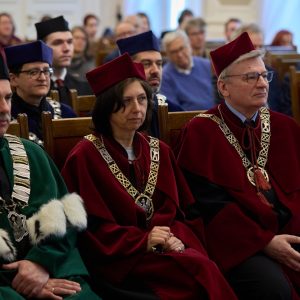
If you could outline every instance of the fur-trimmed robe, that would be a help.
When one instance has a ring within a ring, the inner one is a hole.
[[[85,229],[86,225],[86,214],[80,197],[75,194],[68,194],[64,183],[57,169],[54,164],[40,147],[30,141],[22,140],[27,154],[30,168],[30,176],[31,188],[28,206],[19,211],[26,216],[26,222],[29,234],[29,237],[24,237],[22,243],[15,242],[12,230],[8,222],[6,211],[1,208],[0,221],[0,263],[6,263],[23,259],[37,263],[44,267],[49,273],[51,278],[63,278],[79,281],[82,287],[82,291],[76,295],[76,299],[99,299],[90,289],[83,279],[88,273],[75,246],[76,242],[77,231]],[[0,299],[21,299],[23,298],[10,287],[10,281],[14,278],[15,272],[0,269]],[[6,138],[0,138],[0,154],[3,160],[5,172],[7,173],[11,189],[13,185],[13,176],[12,159]]]

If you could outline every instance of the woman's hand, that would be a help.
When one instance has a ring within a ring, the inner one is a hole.
[[[292,269],[296,271],[300,271],[300,253],[294,249],[292,248],[291,244],[300,244],[300,237],[295,236],[291,235],[284,234],[282,235],[277,235],[273,237],[273,238],[265,248],[264,251],[267,255],[276,260],[282,264],[287,266]]]
[[[155,251],[152,249],[156,247],[154,246],[161,245],[163,249],[164,247],[171,236],[173,236],[173,234],[171,232],[169,227],[165,226],[155,226],[150,232],[148,235],[147,250],[149,252]]]
[[[168,251],[183,252],[185,248],[185,247],[181,240],[175,237],[176,236],[171,236],[167,241],[164,247],[164,249],[167,253]]]

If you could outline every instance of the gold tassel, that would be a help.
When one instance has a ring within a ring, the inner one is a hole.
[[[256,186],[259,190],[267,191],[271,189],[271,186],[264,176],[259,168],[255,168],[254,171],[254,178]]]
[[[270,203],[263,194],[259,191],[258,193],[257,191],[257,194],[258,196],[261,201],[262,202],[266,205],[273,208],[273,204]]]

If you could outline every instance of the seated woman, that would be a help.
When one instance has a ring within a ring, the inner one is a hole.
[[[147,294],[137,299],[237,299],[213,261],[209,259],[200,241],[186,223],[180,207],[180,202],[188,204],[194,201],[169,147],[155,138],[148,136],[140,132],[145,128],[151,114],[152,103],[151,99],[152,95],[151,87],[146,83],[143,64],[133,63],[127,53],[116,59],[87,73],[87,78],[97,98],[92,117],[94,124],[94,134],[85,137],[71,152],[62,172],[70,191],[77,191],[84,200],[88,215],[88,229],[81,237],[79,244],[83,258],[97,285],[104,279],[110,284],[119,288],[131,287],[132,295],[127,299],[134,299],[134,293],[142,287]]]

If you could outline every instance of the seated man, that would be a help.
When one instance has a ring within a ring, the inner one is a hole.
[[[191,207],[188,218],[196,218],[200,216],[204,217],[207,247],[210,256],[221,268],[240,299],[262,299],[266,300],[283,299],[299,299],[300,278],[299,274],[300,266],[300,236],[300,158],[300,128],[294,120],[282,114],[268,110],[265,106],[267,102],[269,86],[273,73],[267,70],[262,58],[262,51],[255,49],[247,33],[243,33],[235,40],[211,52],[211,56],[218,79],[218,89],[225,99],[223,103],[190,121],[184,131],[178,158],[179,165],[184,172],[197,203]]]
[[[207,57],[206,45],[206,23],[203,18],[197,17],[199,18],[193,18],[187,21],[185,25],[184,29],[189,38],[190,43],[192,50],[192,55],[194,56]]]
[[[88,274],[76,247],[76,231],[84,229],[87,225],[86,214],[80,197],[75,194],[68,194],[64,183],[57,169],[41,148],[28,140],[22,140],[14,136],[5,134],[10,122],[10,113],[12,92],[10,87],[8,72],[4,63],[4,59],[0,56],[0,174],[0,195],[1,207],[0,222],[1,226],[0,233],[0,299],[61,299],[70,297],[72,299],[99,299],[92,291],[85,281]]]
[[[37,40],[43,40],[53,51],[53,60],[52,65],[54,73],[51,82],[51,90],[54,89],[58,90],[61,103],[62,102],[71,105],[71,102],[69,93],[69,89],[76,89],[79,95],[89,95],[93,93],[86,81],[83,81],[69,73],[67,69],[70,66],[73,55],[74,48],[72,34],[69,28],[68,22],[61,16],[49,20],[37,23],[35,25],[37,32]]]
[[[26,113],[28,117],[30,139],[38,144],[43,145],[41,119],[42,111],[50,111],[54,119],[77,117],[71,107],[63,103],[45,99],[50,89],[50,79],[53,72],[51,67],[52,63],[52,49],[41,41],[37,41],[30,43],[5,48],[5,52],[10,73],[11,86],[15,89],[12,98],[12,118],[16,119],[19,113]]]
[[[168,99],[170,103],[173,103],[180,107],[180,110],[186,111],[197,110],[205,110],[210,108],[214,105],[212,79],[211,69],[209,60],[201,57],[193,57],[191,53],[191,47],[187,35],[182,31],[173,32],[167,33],[162,40],[163,48],[166,52],[169,61],[163,68],[163,74],[161,91]]]
[[[151,135],[159,138],[158,119],[157,112],[159,104],[163,105],[167,102],[170,111],[179,110],[174,107],[173,103],[169,103],[166,101],[166,97],[159,93],[162,77],[162,56],[160,50],[159,42],[155,35],[150,31],[148,31],[134,36],[118,40],[117,43],[121,54],[129,53],[134,62],[141,63],[144,67],[146,78],[147,81],[152,88],[154,94],[153,99],[154,103],[151,126]]]

